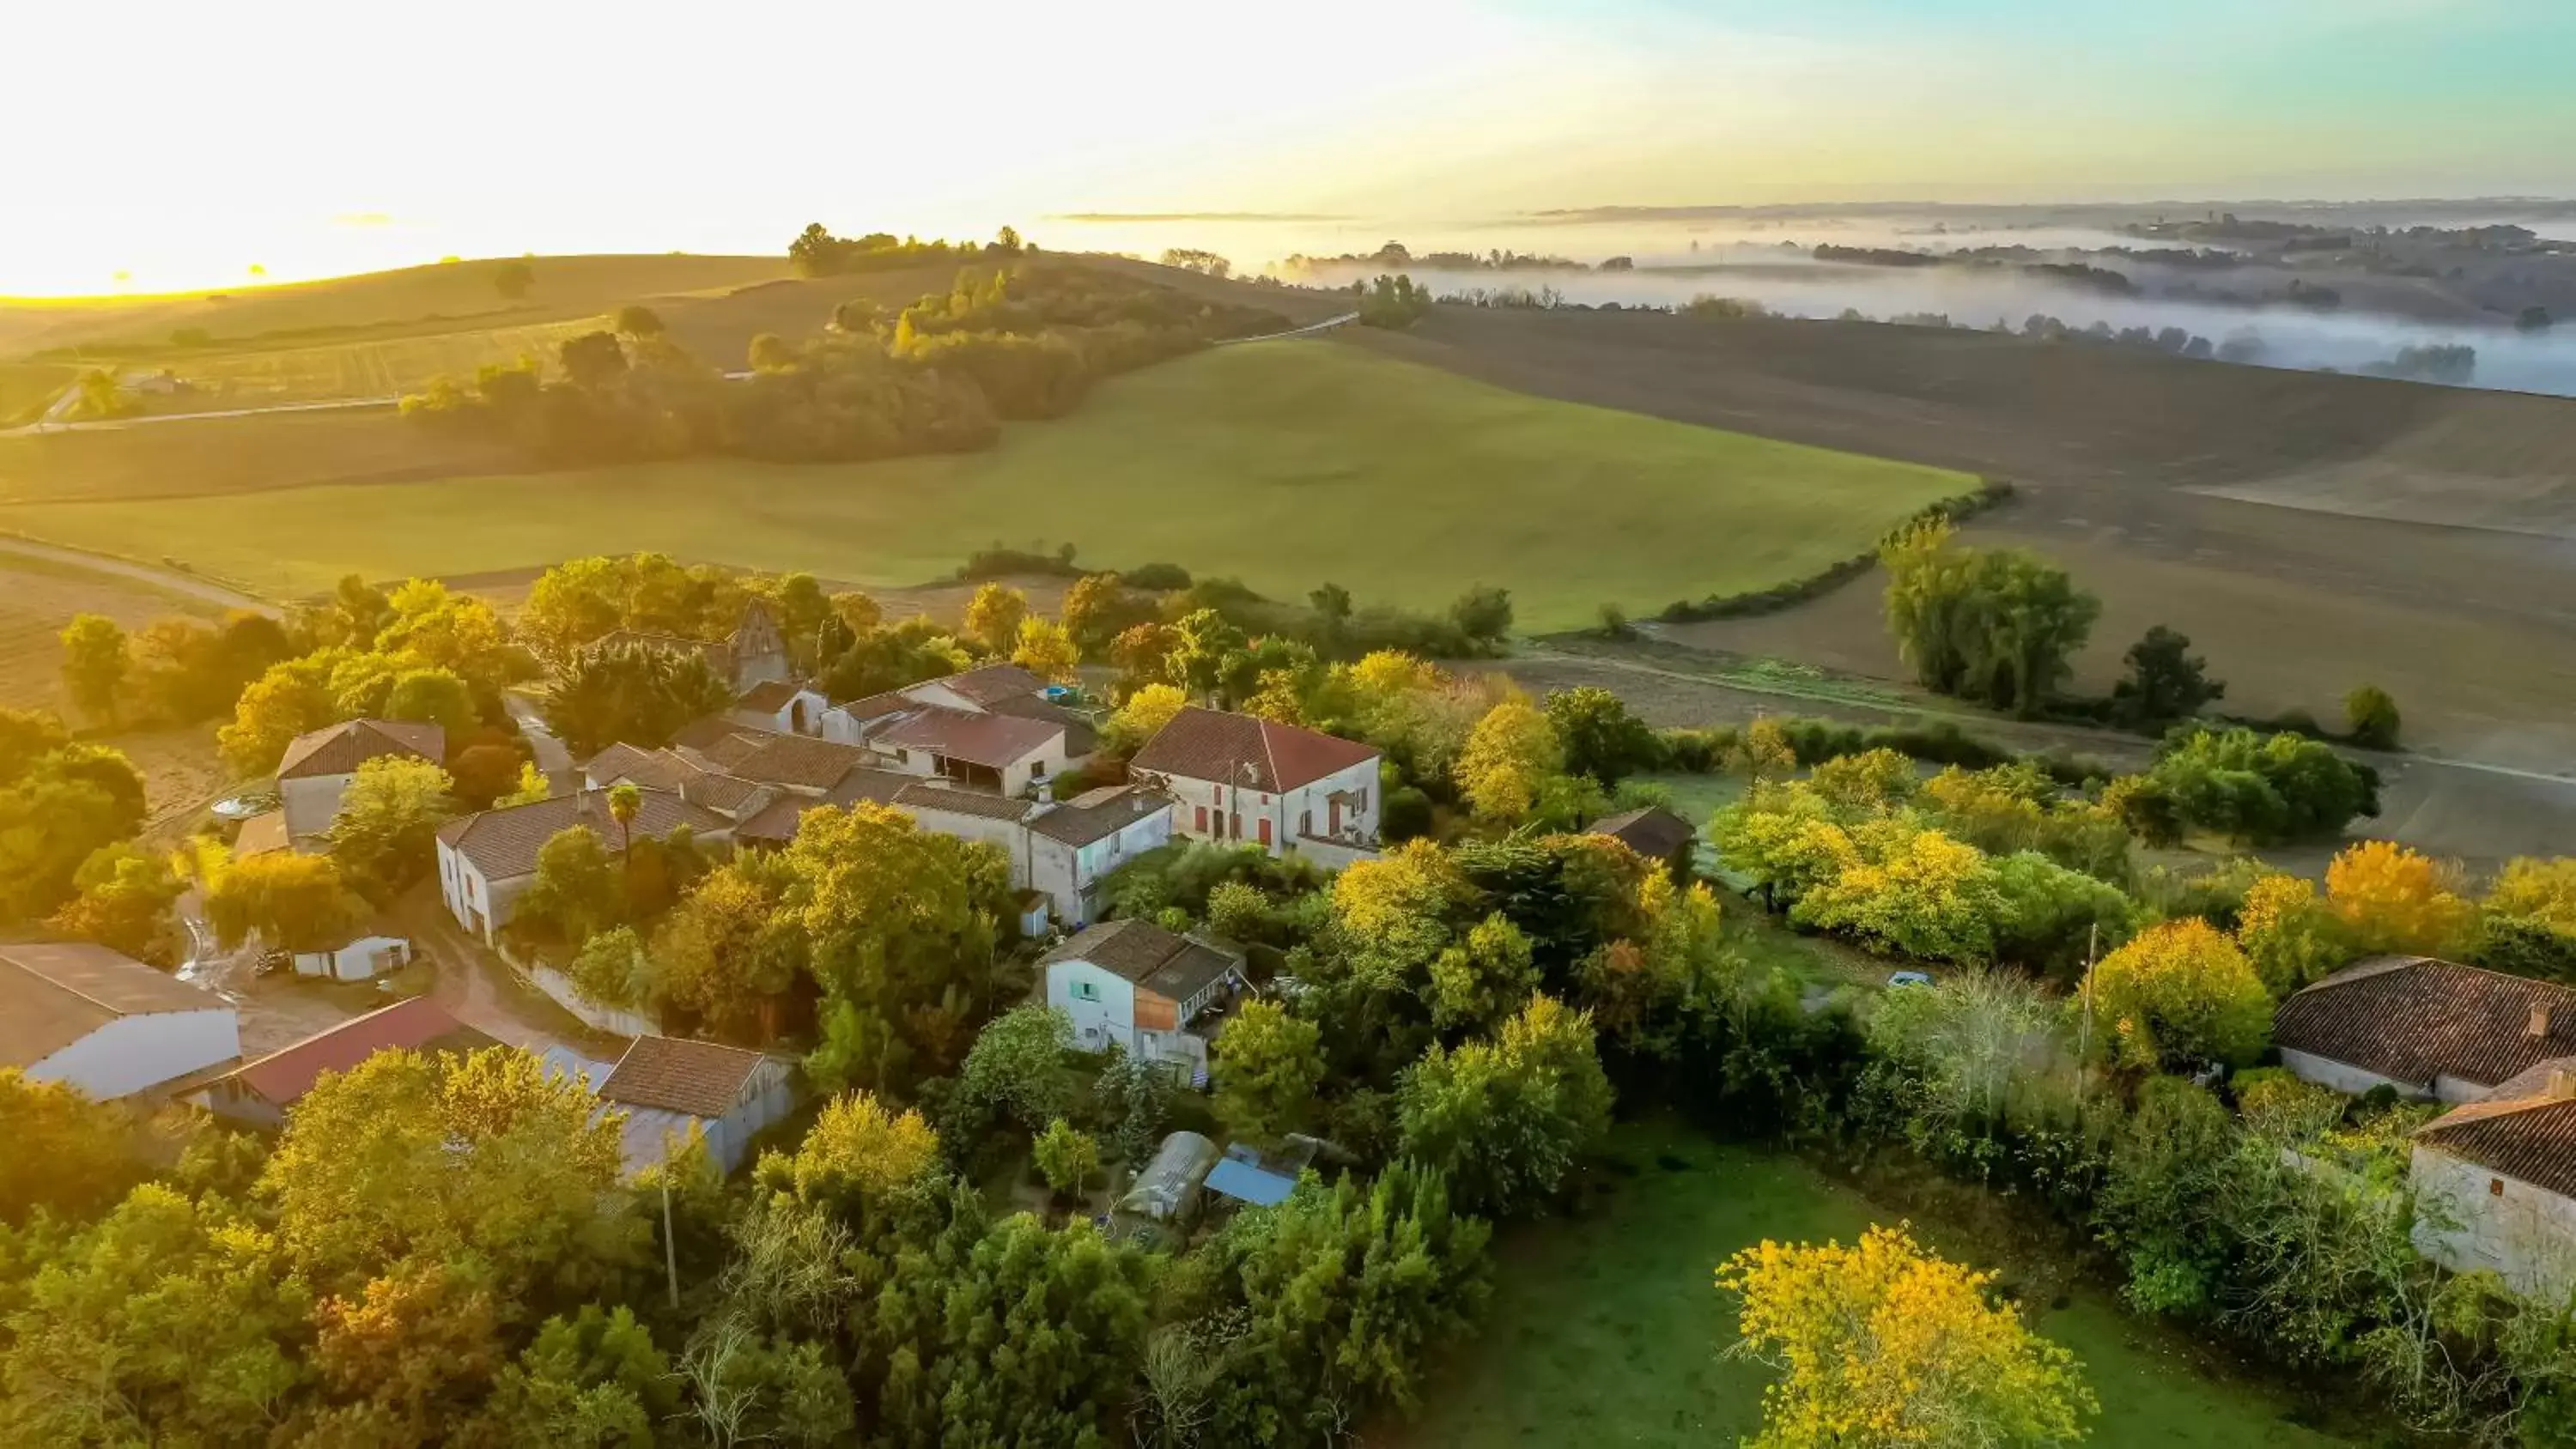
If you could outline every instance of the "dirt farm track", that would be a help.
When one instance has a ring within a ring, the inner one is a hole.
[[[1351,341],[1523,390],[1799,441],[1968,470],[2015,483],[2019,498],[1970,525],[1975,540],[2032,547],[2064,564],[2107,605],[2078,683],[2105,686],[2129,643],[2156,622],[2184,630],[2230,683],[2228,707],[2250,713],[2301,706],[2332,720],[2355,683],[2379,682],[2402,701],[2411,743],[2444,753],[2548,773],[2576,770],[2576,401],[2198,362],[2111,346],[2040,344],[1975,332],[1862,324],[1701,321],[1667,315],[1441,309],[1410,334],[1345,332]],[[1670,638],[1891,677],[1899,674],[1869,580],[1779,616],[1688,626]]]

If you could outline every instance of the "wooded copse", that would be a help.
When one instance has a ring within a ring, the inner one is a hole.
[[[550,370],[532,359],[482,369],[470,383],[445,378],[402,403],[405,417],[504,437],[552,464],[634,461],[716,453],[786,461],[860,461],[922,453],[969,451],[992,445],[1003,421],[1057,417],[1076,407],[1095,381],[1229,337],[1283,329],[1285,320],[1260,310],[1207,302],[1106,271],[1050,260],[961,268],[950,291],[927,295],[889,319],[876,308],[842,307],[834,329],[798,343],[765,334],[752,342],[748,378],[730,379],[661,333],[589,333],[563,342]]]

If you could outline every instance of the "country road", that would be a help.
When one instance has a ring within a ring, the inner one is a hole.
[[[1301,337],[1332,330],[1356,321],[1360,315],[1357,311],[1351,311],[1307,326],[1287,331],[1251,337],[1223,339],[1213,345],[1225,346]]]
[[[209,601],[228,608],[246,610],[279,619],[285,611],[271,602],[183,572],[20,538],[0,536],[0,555],[10,555],[70,565],[102,574],[144,582],[164,591]]]

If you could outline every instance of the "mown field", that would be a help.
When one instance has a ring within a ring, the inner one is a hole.
[[[359,339],[298,347],[249,348],[206,355],[180,354],[161,362],[199,389],[169,406],[155,405],[155,412],[240,408],[314,400],[400,397],[444,376],[468,379],[485,364],[512,364],[524,358],[550,359],[564,339],[605,326],[605,316],[589,316],[550,322]]]
[[[178,328],[202,328],[220,343],[324,329],[372,328],[436,318],[470,326],[522,325],[607,312],[622,303],[662,295],[736,288],[790,275],[783,252],[774,256],[620,255],[476,259],[310,282],[214,289],[202,293],[62,299],[0,298],[0,356],[15,356],[56,347],[161,346]],[[534,285],[519,299],[504,298],[494,283],[499,270],[522,259],[534,271]]]
[[[750,567],[803,569],[860,583],[909,584],[947,572],[971,549],[992,542],[1072,541],[1101,566],[1170,561],[1289,597],[1332,579],[1367,600],[1437,608],[1479,581],[1512,588],[1524,628],[1585,625],[1605,600],[1646,611],[1677,597],[1759,588],[1804,576],[1860,550],[1925,504],[1976,486],[1954,473],[1527,396],[1325,340],[1222,348],[1112,381],[1069,419],[1015,427],[988,453],[846,466],[777,466],[718,460],[554,473],[296,488],[226,496],[0,505],[0,528],[127,556],[169,557],[285,595],[320,590],[342,575],[474,574],[537,566],[565,557],[645,548]],[[66,498],[48,485],[17,491],[0,450],[0,496]]]
[[[1411,1449],[1498,1449],[1548,1445],[1701,1446],[1736,1443],[1758,1431],[1766,1369],[1720,1353],[1734,1338],[1733,1314],[1712,1283],[1715,1267],[1736,1250],[1766,1240],[1851,1242],[1869,1225],[1894,1219],[1796,1160],[1720,1146],[1674,1125],[1640,1124],[1619,1128],[1609,1147],[1617,1169],[1604,1173],[1584,1216],[1525,1225],[1499,1243],[1495,1293],[1478,1340],[1461,1346],[1411,1424],[1383,1426],[1370,1439]],[[2289,1404],[2271,1392],[2215,1377],[2172,1337],[2127,1317],[2089,1290],[2077,1289],[2057,1308],[2054,1289],[2035,1284],[1939,1230],[1918,1227],[1918,1236],[1941,1251],[1983,1267],[2004,1267],[2007,1285],[2033,1291],[2024,1306],[2038,1329],[2074,1350],[2103,1409],[2087,1442],[2094,1449],[2333,1449],[2344,1442],[2285,1419]]]
[[[40,363],[0,363],[0,429],[34,420],[58,394],[78,379],[78,369],[66,364]]]

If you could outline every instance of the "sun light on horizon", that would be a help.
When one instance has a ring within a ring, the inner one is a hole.
[[[2569,193],[2576,103],[2555,79],[2576,56],[2576,16],[2508,0],[2441,5],[2172,0],[2154,16],[2067,16],[2034,0],[1825,0],[1792,10],[1727,1],[1314,0],[1292,12],[1250,12],[1158,1],[980,7],[972,19],[781,0],[742,0],[713,25],[703,7],[458,0],[438,20],[309,0],[246,0],[221,12],[152,0],[119,10],[47,5],[11,23],[29,64],[0,95],[0,123],[30,143],[12,160],[10,226],[0,230],[0,295],[44,296],[242,287],[466,257],[595,251],[776,253],[802,224],[965,236],[1087,211],[1275,213],[1474,222],[1545,207],[1729,202]]]

